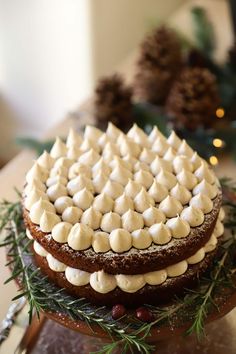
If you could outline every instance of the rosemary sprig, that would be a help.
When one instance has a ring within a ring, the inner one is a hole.
[[[214,307],[217,306],[216,296],[220,289],[226,286],[234,286],[232,278],[235,273],[235,267],[232,262],[232,254],[236,247],[236,243],[234,235],[236,231],[236,202],[226,198],[225,202],[228,208],[227,226],[231,232],[231,237],[223,245],[221,258],[214,266],[210,274],[199,282],[198,290],[189,290],[183,300],[178,298],[173,305],[164,307],[151,307],[155,319],[150,323],[137,322],[130,315],[119,321],[114,321],[111,317],[110,311],[107,307],[98,308],[88,303],[83,299],[76,299],[66,293],[65,289],[60,289],[48,280],[32,263],[32,257],[30,251],[31,241],[26,238],[22,217],[22,212],[20,202],[12,203],[4,201],[0,204],[0,230],[5,232],[1,246],[7,246],[8,264],[12,270],[12,275],[7,281],[17,279],[21,286],[20,293],[14,298],[26,297],[29,303],[29,320],[35,311],[38,317],[41,311],[52,311],[64,314],[75,320],[84,320],[93,331],[97,325],[110,335],[112,342],[107,344],[100,350],[95,353],[100,354],[107,353],[114,354],[118,348],[124,353],[137,351],[146,354],[151,353],[154,347],[147,343],[152,328],[173,323],[173,318],[177,318],[181,324],[193,320],[186,333],[188,335],[195,332],[200,339],[204,331],[205,320]],[[223,180],[223,188],[235,194],[235,187],[230,180]]]

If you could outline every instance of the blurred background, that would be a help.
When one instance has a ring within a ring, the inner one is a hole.
[[[109,74],[128,60],[136,50],[145,33],[156,25],[166,22],[190,39],[192,35],[191,18],[191,8],[197,5],[205,8],[213,24],[217,43],[214,55],[219,62],[223,62],[227,55],[228,48],[232,45],[233,37],[231,18],[229,11],[229,2],[224,0],[204,0],[200,1],[180,0],[118,0],[69,0],[0,0],[0,167],[16,154],[19,149],[15,143],[15,136],[28,136],[41,138],[48,129],[64,118],[68,112],[76,110],[80,103],[92,93],[97,81],[101,76]],[[128,78],[131,74],[132,69],[125,71]]]

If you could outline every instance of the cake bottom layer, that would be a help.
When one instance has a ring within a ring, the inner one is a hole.
[[[210,266],[217,253],[217,247],[215,250],[207,254],[201,262],[189,266],[187,270],[183,275],[167,279],[163,284],[152,286],[147,284],[142,288],[134,293],[129,293],[122,291],[119,287],[105,294],[97,292],[89,285],[81,286],[75,286],[68,282],[64,272],[55,272],[49,268],[46,258],[39,255],[34,252],[35,261],[37,266],[39,266],[43,273],[47,275],[50,280],[61,288],[65,288],[67,292],[76,297],[84,297],[93,304],[111,306],[115,304],[120,303],[130,307],[135,307],[146,303],[159,305],[167,302],[175,296],[182,295],[185,291],[185,289],[192,288],[197,284],[198,280]]]

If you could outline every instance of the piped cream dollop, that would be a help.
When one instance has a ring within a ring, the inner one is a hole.
[[[176,150],[178,150],[180,146],[182,141],[181,140],[176,134],[173,130],[172,131],[168,138],[167,137],[167,142],[168,142],[170,146]]]
[[[197,178],[190,172],[188,170],[182,169],[182,171],[181,172],[177,174],[177,179],[179,183],[180,184],[184,186],[189,190],[191,190],[196,186],[197,182]]]
[[[202,162],[201,164],[194,173],[198,180],[199,181],[203,180],[203,179],[207,181],[208,183],[213,184],[215,181],[215,177],[213,172]]]
[[[66,156],[67,154],[67,148],[65,143],[58,137],[57,137],[55,142],[50,152],[51,157],[52,157],[56,159],[60,157]]]
[[[74,194],[73,199],[74,204],[79,208],[85,211],[87,209],[92,205],[94,198],[93,194],[86,188],[85,188]]]
[[[95,272],[90,275],[90,284],[93,289],[97,292],[104,294],[109,293],[110,291],[114,290],[117,284],[116,281],[115,277],[106,273],[102,270],[101,271]]]
[[[91,228],[84,224],[78,223],[76,223],[71,229],[68,236],[68,244],[72,249],[77,250],[84,250],[90,247],[92,242],[93,232]]]
[[[48,253],[46,257],[48,264],[49,268],[55,272],[64,272],[66,269],[66,265],[59,261],[50,254]]]
[[[87,178],[91,178],[92,176],[90,167],[78,162],[76,162],[69,168],[68,175],[68,176],[70,180],[82,174],[86,176]]]
[[[68,182],[67,187],[67,188],[69,195],[73,196],[79,191],[85,188],[90,191],[93,192],[94,190],[93,184],[91,180],[83,175],[78,175],[80,176],[76,177]]]
[[[33,189],[28,195],[25,199],[24,201],[24,205],[27,210],[30,210],[34,203],[36,203],[40,198],[46,200],[48,200],[48,196],[42,191],[37,189]]]
[[[139,160],[142,162],[149,164],[151,164],[154,159],[155,159],[156,155],[153,151],[147,148],[143,148],[143,149],[139,157]]]
[[[66,141],[66,145],[68,148],[75,147],[73,146],[79,147],[81,144],[83,140],[81,136],[72,128],[70,128],[68,136]]]
[[[132,199],[126,195],[124,194],[123,194],[115,200],[114,205],[114,212],[118,213],[119,215],[123,215],[124,213],[130,209],[133,210],[134,208],[134,203]]]
[[[101,169],[94,177],[92,183],[93,181],[94,190],[97,194],[101,193],[103,190],[103,189],[108,181],[108,176],[106,174],[105,175]]]
[[[172,164],[168,161],[163,159],[158,156],[156,156],[154,160],[152,162],[150,166],[151,171],[154,176],[155,176],[162,170],[170,172],[172,172]]]
[[[73,206],[73,202],[72,198],[71,198],[67,196],[62,196],[55,200],[54,205],[56,209],[57,213],[62,214],[67,207],[69,207]]]
[[[142,185],[141,184],[130,179],[129,180],[126,186],[125,185],[125,190],[124,190],[126,195],[131,198],[134,199],[139,192],[141,191],[142,187]]]
[[[87,225],[93,229],[94,230],[95,230],[99,229],[102,217],[102,214],[94,208],[91,205],[91,207],[84,211],[81,217],[80,223]]]
[[[168,150],[169,146],[166,140],[167,139],[165,139],[158,137],[154,142],[151,149],[155,152],[159,154],[158,155],[162,157],[163,155],[164,157],[165,152]]]
[[[61,220],[59,216],[52,212],[47,211],[45,210],[42,215],[40,219],[40,224],[39,222],[40,228],[41,230],[46,233],[51,232],[54,226],[60,222]]]
[[[140,170],[134,174],[134,181],[135,181],[143,186],[148,189],[152,184],[154,179],[153,178],[152,174],[149,172],[144,170]]]
[[[142,215],[143,215],[144,222],[145,226],[147,226],[149,227],[156,223],[165,222],[166,218],[164,213],[160,210],[153,206],[150,206],[149,208],[144,211]]]
[[[165,170],[161,169],[157,176],[156,177],[156,181],[164,186],[169,190],[173,188],[177,182],[176,177],[171,173]]]
[[[185,273],[188,267],[188,264],[186,260],[185,260],[173,265],[167,267],[167,273],[168,277],[176,277],[181,275]]]
[[[47,189],[47,194],[50,200],[50,201],[54,202],[59,198],[65,196],[67,196],[67,188],[62,184],[58,183],[51,186]]]
[[[200,182],[200,183],[195,186],[193,190],[193,194],[196,195],[200,193],[207,195],[210,199],[214,199],[217,196],[218,192],[218,187],[217,189],[216,185],[212,185],[209,183],[204,179]]]
[[[194,153],[191,147],[187,144],[186,140],[182,140],[181,144],[178,149],[178,154],[183,155],[184,155],[190,158],[192,157]]]
[[[98,211],[102,213],[103,214],[107,213],[113,210],[114,201],[113,200],[110,196],[105,193],[102,193],[95,197],[93,204],[93,208]]]
[[[133,293],[136,292],[140,289],[145,285],[145,283],[143,275],[128,275],[118,274],[117,276],[116,274],[116,279],[118,287],[122,290],[129,293]]]
[[[196,227],[201,225],[204,221],[204,215],[201,209],[195,207],[191,205],[191,206],[188,207],[184,209],[183,210],[181,214],[181,218],[186,221],[188,222],[191,227]]]
[[[167,197],[168,193],[168,189],[166,187],[159,183],[154,179],[153,183],[148,191],[149,195],[153,198],[156,203],[158,203],[160,202]]]
[[[54,163],[54,158],[46,151],[45,151],[38,157],[37,162],[38,164],[44,168],[49,169],[47,170],[51,169]]]
[[[108,180],[104,186],[104,189],[103,187],[102,192],[107,194],[108,195],[113,199],[119,198],[118,197],[122,194],[123,194],[124,189],[122,185],[119,183],[114,181]]]
[[[95,252],[98,253],[104,253],[110,250],[109,234],[105,232],[99,231],[95,232],[94,232],[92,240],[92,246]]]
[[[171,233],[168,227],[162,222],[152,225],[149,229],[149,232],[151,236],[154,243],[160,245],[167,244],[171,239],[172,238]]]
[[[178,215],[177,217],[169,219],[166,224],[167,226],[171,231],[173,237],[176,238],[184,238],[188,236],[190,232],[190,227],[189,223],[185,220],[181,219]]]
[[[80,219],[82,214],[82,210],[77,207],[73,206],[70,206],[65,208],[62,214],[62,220],[72,224],[74,224],[78,223]]]
[[[191,199],[189,204],[193,206],[202,210],[204,214],[210,213],[212,211],[213,207],[213,203],[211,199],[206,195],[201,193],[200,193],[196,195]]]
[[[124,186],[128,183],[128,180],[132,178],[132,174],[129,170],[125,168],[120,164],[118,164],[114,169],[110,175],[110,179],[114,181],[119,183]]]
[[[100,157],[100,156],[92,147],[91,149],[87,151],[79,157],[78,162],[91,167],[99,161]]]
[[[142,213],[151,206],[153,206],[155,205],[155,201],[154,200],[143,187],[141,190],[136,196],[134,200],[134,204],[135,210],[141,213]]]
[[[43,200],[41,197],[38,201],[33,204],[30,210],[29,216],[31,221],[34,223],[39,225],[40,223],[40,219],[44,212],[45,211],[47,211],[55,214],[55,208],[53,205],[53,204],[46,200]]]
[[[142,215],[132,210],[128,210],[125,214],[122,215],[122,224],[123,228],[130,232],[132,232],[138,229],[142,229],[144,226],[144,221]]]
[[[54,226],[52,230],[52,238],[57,242],[61,243],[65,243],[67,242],[69,233],[73,225],[67,222],[60,222]]]
[[[176,156],[174,160],[173,161],[173,166],[175,173],[179,173],[183,170],[188,170],[186,171],[192,172],[193,170],[193,164],[190,162],[189,158],[183,155],[179,155],[181,156]]]
[[[192,195],[188,189],[182,185],[178,183],[171,189],[170,194],[170,195],[180,201],[181,204],[184,205],[188,203],[192,196]]]
[[[90,279],[90,273],[77,269],[69,267],[66,267],[65,274],[66,279],[73,285],[78,286],[83,286],[88,284]]]
[[[111,248],[114,252],[119,253],[121,253],[129,250],[132,246],[132,239],[131,235],[128,231],[121,228],[119,228],[112,231],[111,231],[109,239]]]
[[[152,243],[152,239],[149,233],[146,229],[139,229],[132,232],[132,243],[133,247],[137,248],[138,249],[144,249],[148,248],[151,244]]]
[[[100,226],[103,231],[108,232],[112,232],[112,231],[121,227],[121,219],[119,214],[112,212],[110,212],[103,215],[101,221],[101,226]]]
[[[183,207],[181,203],[175,198],[171,196],[168,196],[160,203],[159,208],[168,218],[174,217],[177,215],[182,211]]]

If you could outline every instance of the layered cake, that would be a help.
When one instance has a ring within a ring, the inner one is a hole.
[[[92,126],[87,126],[82,137],[71,129],[65,144],[60,138],[56,139],[50,153],[45,152],[36,160],[26,176],[26,182],[23,194],[23,210],[27,236],[34,239],[33,247],[35,262],[48,277],[55,283],[77,297],[83,297],[96,304],[112,305],[118,303],[133,306],[146,303],[158,304],[182,293],[187,288],[193,287],[201,276],[210,266],[216,254],[220,236],[224,233],[223,223],[224,213],[221,207],[222,195],[219,183],[214,173],[206,161],[199,157],[185,141],[180,139],[173,130],[167,139],[155,126],[148,136],[135,124],[126,134],[110,123],[105,133]]]

